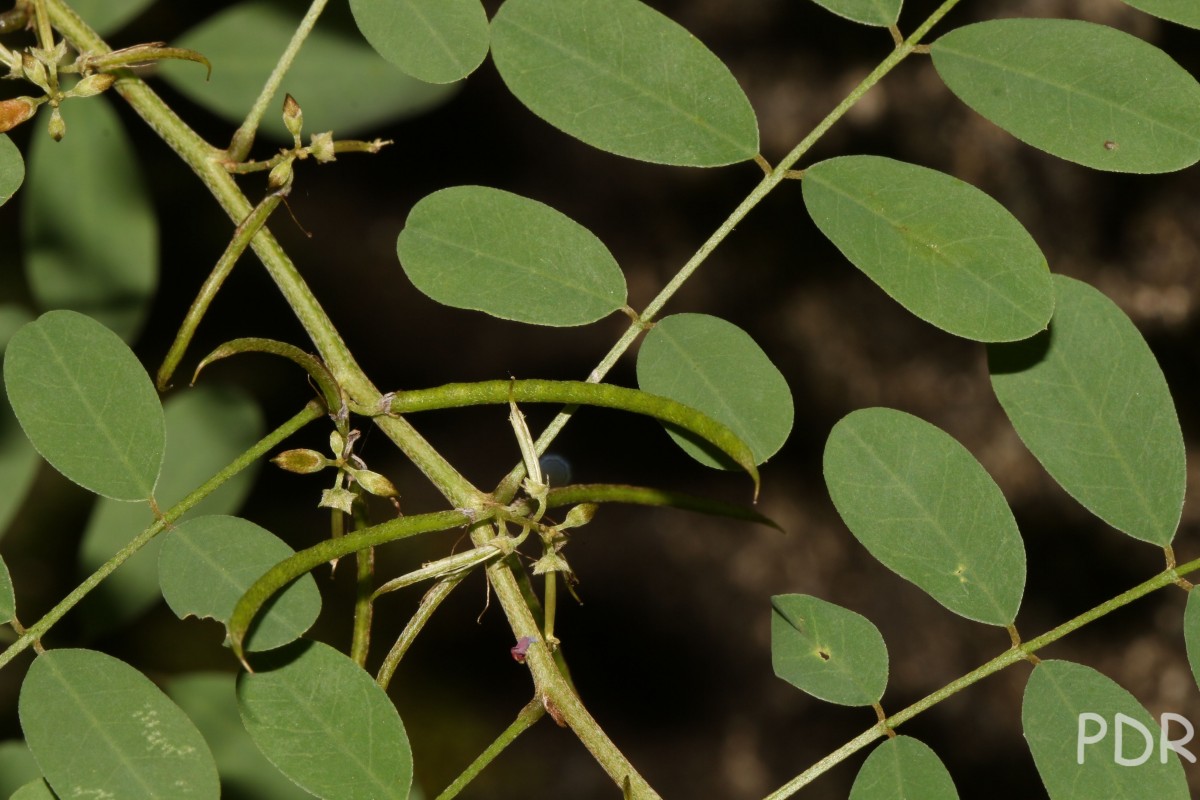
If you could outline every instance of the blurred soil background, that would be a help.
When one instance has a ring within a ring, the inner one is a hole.
[[[817,702],[773,676],[769,651],[770,595],[810,593],[865,614],[882,630],[892,656],[885,710],[896,712],[1008,648],[1006,632],[960,619],[874,561],[841,525],[819,471],[823,441],[835,421],[856,408],[887,404],[947,429],[984,463],[1014,508],[1029,554],[1029,577],[1018,626],[1028,639],[1151,576],[1163,566],[1161,552],[1114,532],[1074,503],[1024,450],[989,390],[984,347],[946,334],[911,316],[845,261],[807,219],[798,184],[783,184],[740,225],[666,310],[717,314],[747,329],[782,370],[796,398],[796,427],[787,445],[766,466],[759,508],[787,532],[677,512],[605,507],[567,548],[583,605],[566,600],[557,628],[583,698],[603,726],[665,798],[760,798],[875,722],[873,712]],[[506,92],[489,59],[450,101],[430,112],[371,132],[397,142],[378,156],[344,156],[332,165],[299,164],[290,206],[311,240],[282,212],[270,223],[371,377],[383,389],[508,377],[584,378],[628,324],[620,314],[581,329],[536,328],[439,306],[414,290],[395,260],[395,239],[412,204],[437,188],[468,183],[498,187],[546,202],[590,228],[607,244],[628,276],[631,307],[642,308],[762,176],[753,163],[708,170],[646,165],[596,151],[543,124]],[[1091,171],[1032,150],[971,112],[943,87],[927,57],[913,56],[875,88],[800,164],[855,152],[890,156],[949,172],[994,196],[1031,231],[1054,271],[1087,280],[1117,302],[1144,332],[1168,376],[1191,451],[1197,439],[1197,303],[1200,298],[1200,172],[1127,177]],[[854,25],[802,0],[651,0],[650,4],[688,28],[729,65],[759,113],[763,153],[773,164],[809,131],[893,46],[887,32]],[[512,635],[477,574],[460,586],[417,641],[391,686],[414,743],[418,780],[432,797],[499,733],[531,696],[529,676],[509,655]],[[1020,701],[1029,667],[1021,664],[977,684],[902,727],[937,750],[965,798],[1044,797],[1020,730]],[[163,228],[160,296],[136,349],[153,371],[231,229],[214,201],[140,121],[121,108],[148,169]],[[1161,591],[1042,652],[1097,667],[1137,695],[1153,714],[1172,710],[1200,724],[1200,698],[1185,659],[1181,629],[1184,593]],[[748,503],[746,478],[707,470],[676,449],[655,423],[590,409],[579,414],[552,448],[572,463],[575,481],[641,483]],[[89,506],[86,494],[47,469],[3,543],[27,624],[76,585],[69,563]],[[620,795],[571,734],[544,720],[485,771],[463,798],[614,798]],[[178,620],[162,604],[135,625],[91,643],[140,667],[156,680],[191,669],[235,669],[215,623]],[[1170,26],[1113,0],[965,0],[937,31],[994,16],[1064,16],[1106,23],[1150,40],[1200,75],[1200,32]],[[250,335],[306,342],[255,258],[247,257],[224,288],[182,368],[223,340]],[[490,489],[519,457],[503,408],[425,413],[411,421],[478,485]],[[244,515],[302,548],[327,535],[328,515],[314,507],[326,479],[289,476],[267,465]],[[271,426],[293,414],[312,394],[297,370],[269,358],[246,356],[212,369],[206,380],[237,382],[261,399]],[[445,507],[438,494],[375,433],[366,432],[362,456],[398,484],[409,514]],[[177,37],[221,3],[160,3],[115,38],[118,45]],[[318,571],[327,606],[313,635],[340,647],[348,646],[352,569]],[[378,550],[378,574],[389,578],[464,545],[455,531]],[[420,595],[413,588],[378,602],[372,666],[383,657]],[[0,213],[2,286],[17,293],[19,196]],[[26,658],[0,675],[0,739],[19,735],[13,709]],[[815,800],[845,798],[864,751],[798,795]],[[232,130],[164,86],[162,92],[211,141],[225,143]],[[1200,555],[1197,506],[1189,502],[1175,546],[1181,562]],[[87,639],[75,614],[55,628],[47,644],[69,647]],[[899,27],[911,31],[937,4],[931,0],[908,0]],[[293,443],[325,450],[326,430],[314,424]],[[635,385],[631,352],[609,380]],[[525,408],[535,432],[551,415],[546,408]],[[264,190],[261,175],[243,182],[253,199]],[[1197,788],[1200,766],[1184,765]]]

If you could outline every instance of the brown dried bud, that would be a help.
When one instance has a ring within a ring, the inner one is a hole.
[[[299,474],[312,474],[330,465],[330,461],[320,453],[310,449],[293,449],[281,453],[270,460],[273,464],[287,471]]]
[[[36,113],[38,105],[31,97],[24,96],[0,101],[0,133],[6,132],[28,120]]]
[[[289,94],[286,94],[283,108],[283,120],[286,127],[295,139],[298,147],[303,123],[303,113],[301,108],[297,101]]]

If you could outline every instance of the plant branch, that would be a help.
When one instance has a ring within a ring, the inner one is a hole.
[[[172,507],[106,562],[40,619],[24,631],[22,635],[0,655],[0,669],[31,644],[38,640],[64,615],[113,571],[181,516],[227,481],[259,459],[293,433],[324,414],[324,410],[318,402],[312,400],[300,412],[270,433],[178,503]]]
[[[317,20],[327,4],[328,0],[313,0],[312,4],[300,23],[243,123],[234,134],[228,152],[228,158],[235,163],[245,160],[253,143],[258,127],[271,100],[277,93],[283,78],[291,66],[302,45],[312,30]]]
[[[429,589],[419,602],[418,608],[406,624],[396,642],[385,658],[377,675],[376,681],[380,687],[386,690],[400,662],[415,639],[435,611],[451,592],[468,575],[465,570],[444,578]]]
[[[452,800],[492,761],[521,734],[544,716],[545,710],[541,700],[536,697],[521,710],[512,724],[501,733],[492,744],[479,755],[435,800]]]
[[[766,797],[765,800],[784,800],[874,740],[885,737],[888,729],[894,729],[952,695],[1001,670],[1025,660],[1039,650],[1084,626],[1116,610],[1159,589],[1173,584],[1189,573],[1200,569],[1200,558],[1176,568],[1165,570],[1152,578],[1021,645],[1012,648],[860,734]]]

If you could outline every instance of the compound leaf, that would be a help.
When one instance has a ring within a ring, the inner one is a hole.
[[[718,166],[752,159],[758,150],[758,128],[753,109],[730,70],[697,39],[673,21],[638,0],[506,0],[492,22],[492,56],[503,80],[520,102],[551,125],[599,149],[635,159],[684,166]]]
[[[1182,169],[1200,160],[1200,83],[1163,51],[1129,34],[1095,23],[1062,19],[1000,19],[968,25],[943,35],[931,47],[934,66],[951,91],[977,112],[1026,143],[1064,159],[1097,169],[1136,173],[1158,173]]]
[[[243,453],[261,437],[264,427],[261,411],[254,399],[233,387],[204,386],[178,393],[165,403],[166,449],[161,477],[155,493],[159,508],[168,509]],[[161,597],[157,559],[163,536],[150,541],[95,590],[82,606],[91,632],[96,633],[119,627],[147,609]],[[93,509],[80,548],[80,565],[85,573],[91,573],[154,521],[148,507],[102,500]],[[243,504],[257,473],[256,466],[239,473],[195,506],[188,514],[234,514]]]
[[[1192,673],[1199,686],[1200,684],[1200,598],[1200,594],[1193,589],[1188,594],[1183,623],[1183,628],[1186,652]]]
[[[459,186],[440,190],[420,200],[410,213],[397,242],[397,253],[406,274],[420,291],[444,305],[482,311],[496,317],[541,325],[570,326],[594,322],[620,308],[626,302],[626,286],[623,274],[610,252],[595,235],[559,211],[536,201],[504,191],[480,186]]]
[[[639,387],[644,391],[680,402],[724,424],[749,446],[756,464],[761,464],[780,449],[791,431],[794,415],[793,400],[786,380],[762,350],[745,331],[729,322],[703,314],[686,313],[669,316],[657,322],[647,335],[638,354],[637,375]],[[668,428],[670,435],[685,451],[707,466],[729,467],[729,459],[677,429]]]
[[[918,739],[907,736],[897,736],[889,739],[874,749],[862,765],[851,788],[849,800],[895,800],[899,798],[919,798],[923,800],[958,800],[958,794],[950,775],[934,751]]]
[[[271,652],[256,661],[256,672],[241,674],[236,690],[243,723],[263,754],[288,777],[317,797],[341,800],[407,800],[412,780],[411,750],[403,724],[385,691],[349,657],[320,642],[302,642]]]
[[[403,74],[376,53],[356,35],[346,35],[323,19],[312,31],[284,79],[278,96],[290,92],[303,108],[305,129],[317,132],[333,129],[341,137],[368,130],[388,120],[420,113],[448,98],[453,88],[432,85]],[[177,62],[162,64],[160,74],[178,91],[233,124],[241,124],[300,22],[300,13],[268,0],[242,2],[212,16],[172,44],[202,52],[216,65],[210,80],[205,82],[190,65]],[[279,142],[293,142],[278,113],[267,113],[259,130]]]
[[[408,75],[430,83],[448,83],[464,78],[476,69],[487,55],[490,36],[487,16],[479,0],[351,0],[350,4],[356,23],[366,39],[377,52]]]
[[[103,37],[118,30],[153,3],[155,0],[73,0],[71,8]]]
[[[210,618],[228,624],[238,600],[255,581],[277,563],[294,554],[292,548],[272,533],[246,520],[231,516],[201,516],[184,522],[166,536],[160,552],[158,567],[163,597],[178,617]],[[278,647],[298,639],[315,621],[321,609],[321,597],[312,574],[306,574],[288,586],[256,621],[246,639],[246,650],[265,650]]]
[[[1053,310],[1053,289],[1045,257],[1022,225],[995,200],[969,184],[934,170],[881,157],[847,156],[818,163],[805,171],[803,185],[804,204],[818,227],[850,261],[902,305],[918,317],[953,334],[980,341],[1009,341],[1023,339],[1045,329]]]
[[[1024,548],[1015,520],[999,488],[969,452],[947,433],[907,413],[883,407],[854,411],[833,426],[824,451],[824,474],[832,501],[849,529],[874,557],[896,573],[913,582],[950,610],[967,618],[1002,627],[1013,623],[1023,594],[1026,571]]]
[[[7,202],[19,188],[23,182],[25,174],[24,163],[21,153],[6,134],[0,134],[0,206]]]
[[[163,411],[149,377],[135,356],[116,334],[88,316],[66,310],[48,312],[14,333],[5,352],[4,377],[11,406],[24,431],[40,454],[64,475],[92,492],[119,500],[146,500],[152,495],[162,461],[165,437]]]
[[[62,113],[69,130],[61,143],[44,136],[34,136],[29,147],[29,178],[25,188],[23,226],[25,266],[32,295],[44,309],[68,308],[90,315],[131,342],[141,327],[158,280],[158,227],[140,162],[114,110],[102,96],[64,104]]]
[[[1171,543],[1181,517],[1186,478],[1184,444],[1172,397],[1155,356],[1128,317],[1102,293],[1083,282],[1055,275],[1056,310],[1049,330],[1025,342],[989,346],[989,365],[993,390],[1020,437],[1046,470],[1070,495],[1107,523],[1133,537],[1162,546]]]
[[[204,736],[211,749],[226,793],[234,796],[264,800],[306,800],[312,796],[299,788],[275,768],[256,747],[243,726],[238,712],[234,674],[211,672],[180,675],[171,679],[165,688],[168,694],[189,716]]]
[[[1126,4],[1150,14],[1172,22],[1194,28],[1200,29],[1200,5],[1192,0],[1124,0]]]
[[[22,431],[9,405],[6,394],[0,396],[0,487],[5,487],[0,493],[0,538],[4,534],[10,522],[20,507],[35,477],[39,462],[37,453]],[[4,352],[11,337],[18,329],[33,318],[23,307],[10,304],[0,305],[0,356]]]
[[[887,27],[895,24],[898,20],[902,5],[904,0],[813,0],[819,5],[836,14],[852,21],[872,26]]]
[[[205,741],[190,720],[150,680],[120,660],[96,651],[77,649],[54,649],[35,658],[20,689],[19,708],[21,723],[28,744],[48,783],[60,797],[131,797],[218,798],[220,790],[216,768]]]
[[[885,642],[877,628],[866,618],[852,611],[809,595],[790,594],[772,596],[771,637],[772,664],[776,675],[805,692],[825,701],[852,706],[868,706],[879,701],[886,687],[888,675],[888,656]]]
[[[1158,800],[1187,800],[1190,795],[1182,766],[1174,754],[1161,763],[1158,744],[1159,726],[1134,696],[1107,677],[1089,667],[1065,661],[1043,661],[1031,672],[1022,701],[1022,727],[1036,766],[1051,800],[1141,800],[1152,797]],[[1123,765],[1118,759],[1136,762]],[[1120,741],[1120,750],[1113,748]]]

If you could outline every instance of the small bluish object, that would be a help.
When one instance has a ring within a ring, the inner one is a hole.
[[[546,483],[553,487],[566,485],[570,482],[572,475],[571,465],[566,458],[555,453],[547,453],[541,457],[539,461]]]

